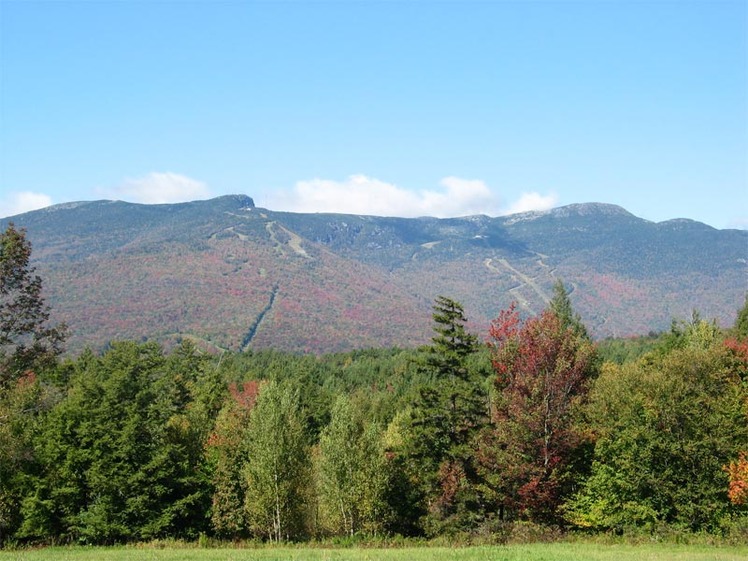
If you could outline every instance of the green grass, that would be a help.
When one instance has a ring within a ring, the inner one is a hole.
[[[748,546],[715,547],[699,545],[647,544],[643,545],[576,543],[540,544],[454,548],[439,547],[377,548],[349,548],[267,547],[241,549],[229,548],[203,549],[194,548],[139,546],[105,548],[62,547],[0,552],[0,561],[254,561],[481,561],[727,561],[748,560]]]

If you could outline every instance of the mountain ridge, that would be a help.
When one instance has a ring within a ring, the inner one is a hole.
[[[693,220],[677,219],[656,223],[639,218],[621,207],[602,203],[581,203],[541,212],[495,217],[478,215],[455,218],[406,218],[328,213],[291,213],[259,208],[248,195],[228,195],[205,201],[156,205],[108,201],[66,203],[0,220],[3,229],[9,221],[25,229],[33,247],[33,261],[44,281],[54,320],[64,320],[72,327],[71,350],[102,347],[115,338],[152,338],[171,345],[181,338],[192,338],[215,348],[229,349],[274,347],[301,352],[327,352],[374,346],[416,346],[430,338],[430,304],[441,293],[463,302],[473,328],[482,335],[499,311],[515,300],[526,315],[542,311],[558,278],[572,290],[572,301],[595,337],[633,335],[667,328],[674,317],[689,317],[693,308],[725,324],[731,323],[748,287],[748,231],[719,230]]]

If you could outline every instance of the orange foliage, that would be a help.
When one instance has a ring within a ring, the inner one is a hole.
[[[246,381],[241,384],[233,383],[229,384],[229,391],[232,398],[241,409],[247,410],[251,410],[255,405],[260,388],[260,383],[256,380],[249,381]]]
[[[729,480],[728,495],[732,503],[736,505],[740,505],[748,503],[748,453],[742,452],[737,461],[732,462],[724,468],[729,476]]]

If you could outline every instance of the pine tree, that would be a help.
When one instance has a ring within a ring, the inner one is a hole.
[[[735,336],[739,339],[748,339],[748,294],[746,292],[745,301],[742,307],[738,312],[733,328]]]
[[[426,347],[427,357],[426,361],[431,371],[439,378],[443,379],[458,378],[467,381],[469,374],[466,365],[467,358],[477,350],[477,337],[467,331],[465,325],[467,321],[462,304],[443,296],[438,296],[435,301],[432,316],[434,323],[433,329],[436,333],[432,338],[432,346]]]
[[[588,332],[579,315],[574,312],[568,292],[562,280],[558,278],[553,287],[554,294],[549,303],[548,307],[559,319],[563,328],[572,328],[576,334],[585,338],[589,339]]]
[[[44,472],[22,504],[23,523],[17,534],[18,538],[74,540],[84,543],[110,543],[128,540],[144,540],[167,536],[193,538],[208,527],[206,513],[210,498],[208,481],[204,474],[202,445],[207,421],[192,413],[193,397],[191,390],[201,364],[185,348],[167,358],[158,345],[151,343],[118,342],[99,358],[87,351],[74,363],[70,384],[63,399],[51,410],[37,439],[36,448]]]
[[[487,398],[478,372],[470,368],[469,359],[477,350],[477,338],[468,332],[465,326],[467,321],[462,307],[457,301],[441,296],[436,299],[433,316],[435,333],[430,346],[425,348],[424,369],[432,375],[432,382],[420,388],[411,413],[409,453],[413,475],[422,490],[426,515],[424,522],[427,532],[436,533],[446,530],[458,530],[473,526],[480,515],[477,472],[473,461],[474,437],[487,419]]]

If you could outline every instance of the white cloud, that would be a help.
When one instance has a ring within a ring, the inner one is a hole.
[[[521,199],[507,209],[502,208],[500,199],[482,180],[471,180],[455,177],[447,177],[441,180],[439,189],[410,190],[364,175],[353,175],[342,181],[319,179],[300,181],[290,190],[279,190],[268,194],[261,199],[269,209],[296,212],[323,212],[368,215],[408,217],[428,216],[439,217],[453,217],[480,214],[495,216],[522,211],[515,208],[526,210],[545,210],[555,204],[556,196],[542,196],[536,193],[524,194]]]
[[[158,172],[152,172],[143,177],[134,179],[128,179],[116,188],[110,189],[98,189],[99,193],[107,197],[132,202],[149,204],[172,203],[190,201],[208,198],[211,196],[210,190],[206,184],[183,175],[169,172],[162,173]]]
[[[328,212],[354,214],[363,214],[383,216],[405,216],[409,217],[429,215],[444,215],[448,205],[446,194],[433,191],[425,191],[415,192],[404,189],[395,185],[362,175],[353,175],[342,181],[316,179],[300,181],[289,191],[278,191],[270,196],[269,208],[299,212]]]
[[[8,217],[43,208],[52,205],[52,199],[47,194],[24,191],[22,192],[13,192],[0,199],[0,217]]]
[[[448,211],[453,207],[458,212],[444,212],[443,216],[462,216],[480,214],[493,215],[500,214],[500,198],[493,193],[483,181],[477,180],[469,180],[451,176],[443,179],[440,183],[446,190],[446,194],[437,194],[434,201],[435,205],[444,207]],[[437,214],[430,214],[434,216],[442,216]]]
[[[731,229],[735,229],[748,230],[748,216],[744,216],[742,217],[735,217],[731,219],[728,223],[726,227]]]
[[[519,199],[510,205],[509,209],[503,214],[513,214],[531,211],[539,211],[548,210],[554,207],[557,203],[557,196],[552,193],[548,195],[542,195],[536,192],[531,192],[529,193],[523,193]]]

